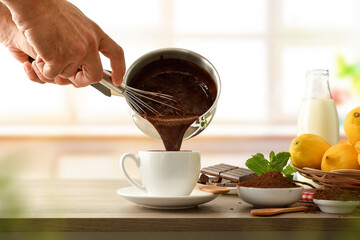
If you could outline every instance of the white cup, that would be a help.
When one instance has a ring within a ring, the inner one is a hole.
[[[201,166],[200,165],[200,152],[192,151],[139,151],[138,156],[132,153],[125,153],[121,158],[119,164],[120,164],[120,168],[129,182],[135,187],[152,196],[162,196],[166,197],[177,196],[188,196],[194,188],[199,176]],[[129,158],[134,160],[140,171],[142,185],[136,182],[130,177],[125,168],[125,160]]]

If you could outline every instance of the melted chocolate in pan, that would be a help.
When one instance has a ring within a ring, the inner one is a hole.
[[[216,99],[217,91],[216,85],[210,74],[201,67],[186,60],[174,59],[161,59],[153,62],[144,67],[140,72],[127,82],[129,86],[143,90],[162,93],[171,95],[181,102],[183,110],[181,114],[173,109],[149,100],[142,99],[160,113],[159,117],[149,113],[143,115],[157,130],[167,151],[179,151],[185,132],[191,124],[208,110],[212,105]]]

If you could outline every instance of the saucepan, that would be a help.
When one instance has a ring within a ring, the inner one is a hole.
[[[192,51],[186,49],[176,48],[163,48],[148,53],[142,56],[135,61],[129,68],[125,74],[124,79],[124,85],[131,79],[148,64],[161,59],[174,58],[189,61],[203,68],[208,72],[215,82],[217,90],[217,94],[215,100],[213,104],[204,114],[194,121],[184,134],[183,140],[189,139],[199,134],[209,125],[213,118],[216,111],[218,99],[219,99],[221,87],[219,75],[214,66],[204,57]],[[161,139],[158,133],[151,123],[145,119],[129,104],[131,116],[136,125],[142,132],[151,137],[155,139]]]

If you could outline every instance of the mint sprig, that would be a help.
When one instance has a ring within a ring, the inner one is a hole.
[[[288,152],[281,152],[277,154],[275,154],[272,150],[269,155],[269,160],[265,159],[264,155],[260,153],[258,153],[254,155],[246,161],[245,165],[251,170],[255,172],[259,177],[262,173],[270,171],[277,171],[283,173],[283,175],[287,177],[291,180],[293,180],[293,174],[297,171],[294,169],[289,165],[287,165],[288,161],[290,157],[290,153]]]
[[[263,172],[267,172],[269,168],[269,161],[265,159],[263,154],[259,153],[252,155],[252,158],[248,159],[245,164],[250,170],[254,171],[257,175],[261,175]]]

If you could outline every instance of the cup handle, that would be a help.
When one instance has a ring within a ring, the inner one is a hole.
[[[125,161],[128,157],[129,158],[133,159],[137,166],[138,167],[140,167],[140,160],[135,154],[131,153],[126,153],[121,156],[119,164],[121,170],[129,182],[135,187],[141,190],[142,191],[146,192],[146,190],[144,186],[136,182],[130,177],[125,168]]]

